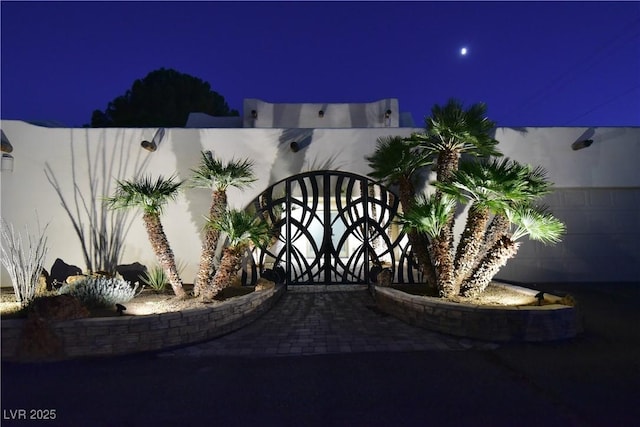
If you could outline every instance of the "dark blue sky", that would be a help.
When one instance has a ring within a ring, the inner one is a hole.
[[[402,111],[411,111],[418,126],[433,105],[455,96],[467,104],[480,101],[488,103],[490,117],[502,126],[640,126],[640,2],[237,2],[1,2],[1,115],[3,119],[53,120],[75,127],[89,122],[94,109],[104,110],[109,102],[130,88],[133,81],[160,67],[172,68],[208,81],[214,90],[224,96],[232,108],[241,110],[243,98],[259,98],[269,102],[367,102],[389,97],[398,98]],[[470,51],[464,58],[459,52],[464,45]]]

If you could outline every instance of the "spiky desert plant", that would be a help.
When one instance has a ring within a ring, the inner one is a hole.
[[[117,181],[118,187],[115,194],[106,200],[109,206],[114,209],[121,209],[140,208],[143,213],[143,219],[152,248],[160,264],[165,271],[176,297],[182,298],[186,296],[176,265],[175,259],[162,225],[160,217],[164,207],[168,202],[176,199],[182,182],[176,180],[175,176],[165,178],[161,176],[154,180],[147,175],[130,181]]]
[[[24,236],[14,230],[13,226],[0,219],[0,235],[2,239],[0,247],[2,258],[2,263],[11,278],[16,301],[23,307],[29,304],[35,297],[44,261],[48,251],[46,234],[47,224],[37,236],[32,235],[25,226]]]
[[[247,159],[241,160],[233,159],[226,164],[219,158],[214,158],[211,151],[203,151],[199,167],[192,171],[191,186],[199,188],[206,188],[211,190],[211,201],[209,219],[214,221],[223,215],[227,207],[227,188],[232,187],[240,189],[246,188],[256,179],[253,172],[253,163]],[[213,227],[205,227],[205,233],[202,245],[201,255],[198,273],[194,285],[194,295],[198,296],[204,286],[210,283],[215,273],[216,252],[220,236],[220,231]]]
[[[167,284],[169,283],[168,278],[162,267],[156,265],[144,273],[144,275],[141,279],[144,284],[148,286],[153,290],[158,293],[162,293],[166,288]]]
[[[221,216],[209,221],[207,226],[212,227],[225,234],[229,244],[224,248],[220,265],[214,276],[212,282],[202,289],[201,296],[203,300],[210,300],[223,289],[231,284],[233,278],[240,269],[242,256],[252,245],[262,246],[268,242],[271,236],[270,226],[260,217],[255,217],[247,212],[235,210],[227,210]]]

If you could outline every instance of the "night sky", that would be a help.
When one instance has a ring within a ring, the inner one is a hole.
[[[258,98],[268,102],[369,102],[384,98],[398,98],[401,110],[411,112],[418,127],[433,105],[454,96],[467,104],[480,101],[488,103],[489,117],[503,126],[640,126],[640,2],[223,2],[1,2],[1,118],[55,122],[74,127],[89,123],[93,109],[104,110],[109,102],[129,89],[134,81],[163,66],[204,79],[234,108],[241,111],[243,98]]]

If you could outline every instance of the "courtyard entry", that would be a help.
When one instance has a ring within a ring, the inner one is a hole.
[[[412,261],[407,239],[395,222],[399,204],[398,198],[389,190],[366,177],[339,171],[315,171],[292,176],[271,186],[252,202],[249,209],[272,225],[274,236],[266,247],[256,249],[243,261],[243,284],[253,284],[265,269],[278,270],[282,276],[281,280],[288,285],[368,284],[372,281],[371,273],[374,267],[391,269],[394,283],[410,283],[419,279],[417,271]]]

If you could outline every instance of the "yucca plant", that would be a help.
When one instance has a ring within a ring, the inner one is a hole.
[[[213,221],[222,216],[227,208],[227,188],[232,187],[242,189],[250,185],[256,179],[253,172],[253,162],[246,159],[242,160],[233,159],[226,164],[219,158],[214,158],[211,151],[203,151],[199,167],[194,170],[190,183],[191,187],[212,189],[209,219]],[[203,287],[211,282],[215,273],[216,252],[220,236],[220,231],[213,227],[205,227],[205,235],[203,240],[199,268],[194,286],[194,295],[198,297]]]
[[[160,218],[163,209],[168,202],[176,199],[182,182],[176,180],[175,176],[165,178],[161,176],[154,180],[149,175],[129,181],[117,181],[118,187],[115,194],[106,200],[110,208],[121,209],[140,208],[143,213],[143,219],[152,248],[160,264],[166,273],[175,295],[179,298],[186,297],[176,265],[175,259],[162,225]]]
[[[145,272],[141,280],[144,284],[148,286],[157,293],[161,293],[165,291],[166,287],[169,283],[168,278],[163,268],[159,266],[153,266],[152,268]]]

